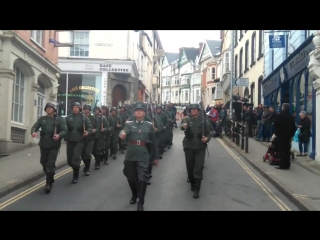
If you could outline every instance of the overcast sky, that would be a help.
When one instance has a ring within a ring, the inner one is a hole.
[[[205,40],[220,40],[220,31],[218,30],[158,30],[163,47],[166,53],[167,52],[174,52],[178,53],[179,52],[179,48],[184,47],[199,47],[199,42],[203,42]]]

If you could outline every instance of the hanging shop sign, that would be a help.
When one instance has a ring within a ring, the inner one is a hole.
[[[99,91],[101,90],[91,86],[77,86],[75,87],[74,87],[70,89],[69,90],[70,93],[83,90],[88,90],[93,91],[97,93],[101,92]]]
[[[283,35],[269,35],[269,48],[284,48],[285,46],[285,36]]]

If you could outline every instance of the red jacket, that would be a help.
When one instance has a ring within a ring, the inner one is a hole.
[[[211,117],[211,121],[214,122],[218,121],[219,119],[219,114],[217,110],[216,109],[212,109],[214,110],[211,110],[209,116]]]

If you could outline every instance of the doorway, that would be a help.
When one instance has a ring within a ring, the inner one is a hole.
[[[121,102],[126,101],[126,91],[125,87],[119,84],[117,85],[113,88],[112,95],[112,107],[118,107],[118,103]]]

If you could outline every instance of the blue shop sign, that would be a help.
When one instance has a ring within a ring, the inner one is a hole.
[[[308,66],[310,59],[309,53],[315,49],[313,42],[311,42],[294,56],[284,67],[285,73],[286,76],[285,81],[290,79],[303,70]]]
[[[263,96],[265,97],[269,95],[271,93],[276,90],[280,87],[280,72],[277,72],[268,80],[264,83],[262,85]]]
[[[285,36],[283,35],[269,35],[269,48],[284,48],[285,46]]]

